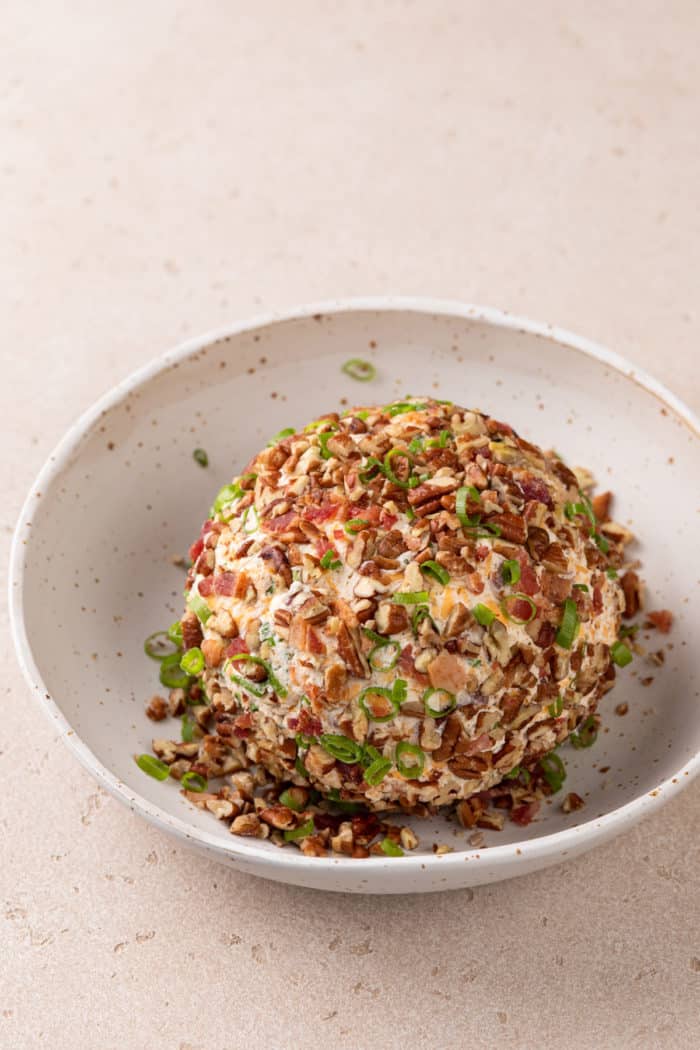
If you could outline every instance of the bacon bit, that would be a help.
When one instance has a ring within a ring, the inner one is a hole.
[[[594,613],[598,614],[602,612],[603,608],[602,588],[598,585],[594,585],[592,593],[592,608]]]
[[[528,556],[525,551],[519,550],[515,556],[519,563],[521,568],[521,576],[517,586],[518,589],[529,596],[533,596],[539,592],[540,586],[538,579],[530,563]]]
[[[198,587],[199,593],[202,597],[210,597],[214,592],[214,582],[217,577],[210,575],[200,579]]]
[[[466,578],[466,585],[470,592],[477,595],[483,592],[485,585],[479,574],[475,572],[467,575]]]
[[[351,820],[353,835],[355,840],[361,840],[361,844],[366,844],[380,832],[381,828],[381,823],[375,814],[371,813],[354,815]]]
[[[658,630],[664,634],[669,634],[673,623],[673,614],[670,610],[662,609],[664,610],[650,611],[647,615],[644,627]]]
[[[528,474],[517,482],[526,500],[535,501],[540,502],[550,508],[552,507],[552,498],[548,487],[545,482],[541,479]]]
[[[265,519],[262,523],[262,527],[267,531],[275,533],[285,532],[292,524],[298,522],[298,516],[295,510],[290,511],[272,518]]]
[[[474,682],[474,675],[472,670],[461,657],[443,650],[438,655],[428,666],[428,674],[431,685],[435,688],[441,688],[455,694],[468,687]]]
[[[542,577],[542,592],[546,598],[555,603],[563,602],[571,593],[572,585],[571,581],[554,573],[544,571]]]
[[[397,521],[399,517],[386,511],[382,511],[380,515],[379,522],[382,528],[390,530]]]
[[[298,727],[298,731],[309,736],[319,736],[322,731],[322,724],[319,718],[313,715],[307,707],[302,707],[296,720]],[[292,719],[287,723],[291,726]]]
[[[250,731],[253,727],[253,722],[252,715],[248,712],[237,716],[233,722],[233,735],[239,738],[245,738],[249,735]]]
[[[508,602],[507,609],[511,619],[528,621],[532,616],[533,612],[531,605],[523,599],[517,598]]]
[[[192,562],[195,562],[204,549],[204,542],[201,536],[189,547],[189,557]]]
[[[537,814],[540,808],[540,801],[533,801],[533,802],[515,807],[510,811],[510,817],[513,822],[521,826],[526,826],[530,824]]]
[[[337,555],[333,546],[328,540],[326,537],[318,540],[315,544],[315,550],[319,558],[323,557],[324,554],[331,550]]]
[[[248,648],[245,642],[242,638],[239,637],[232,640],[226,647],[223,654],[226,659],[242,653],[248,654],[249,652]]]
[[[489,748],[492,742],[490,735],[488,733],[484,733],[466,743],[466,745],[461,747],[458,743],[455,749],[455,753],[460,753],[468,755],[475,754],[484,751]]]
[[[224,572],[214,576],[214,591],[216,595],[230,597],[236,593],[238,580],[238,574],[234,572]]]
[[[547,648],[553,644],[557,631],[553,624],[545,621],[540,628],[536,641],[536,644],[543,649]]]
[[[309,506],[304,509],[302,516],[305,520],[313,522],[322,521],[326,521],[336,516],[339,508],[338,504],[330,503],[314,506]]]
[[[428,676],[416,670],[413,657],[413,648],[410,644],[403,648],[400,654],[397,665],[400,670],[406,675],[411,677],[418,682],[427,686],[430,684]]]
[[[479,561],[484,561],[488,556],[490,552],[490,547],[481,544],[476,547],[475,552],[476,559]]]
[[[375,504],[368,506],[366,502],[351,503],[348,508],[346,521],[356,517],[360,517],[367,521],[372,525],[377,525],[379,521],[380,513],[379,505]]]

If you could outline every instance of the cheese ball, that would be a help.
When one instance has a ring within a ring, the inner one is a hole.
[[[388,405],[357,407],[341,415],[331,412],[298,431],[281,431],[219,495],[192,550],[183,629],[185,648],[200,648],[204,662],[202,681],[220,740],[243,741],[247,755],[281,781],[310,785],[329,799],[362,803],[375,810],[442,806],[492,787],[511,773],[534,765],[588,718],[615,678],[609,650],[617,638],[624,598],[612,566],[620,561],[614,538],[608,540],[574,474],[558,456],[521,439],[512,427],[481,412],[430,398],[412,398]]]

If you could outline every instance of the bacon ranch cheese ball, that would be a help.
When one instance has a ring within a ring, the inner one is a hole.
[[[563,461],[520,438],[508,424],[450,403],[415,399],[326,416],[297,432],[282,431],[219,496],[192,552],[183,629],[185,648],[200,647],[206,663],[201,677],[220,737],[244,739],[248,756],[282,780],[311,785],[327,797],[360,801],[374,809],[445,804],[494,786],[516,767],[529,765],[551,750],[592,713],[615,677],[609,649],[615,642],[625,598],[610,566],[617,554],[597,528],[591,505]]]

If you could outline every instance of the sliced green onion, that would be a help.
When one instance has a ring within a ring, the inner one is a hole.
[[[632,662],[633,656],[629,648],[622,642],[618,640],[614,642],[610,649],[610,655],[613,663],[622,668]]]
[[[417,636],[420,625],[425,618],[429,619],[434,629],[437,630],[436,626],[430,615],[428,607],[424,605],[416,608],[412,615],[411,623],[413,634]]]
[[[553,751],[539,759],[539,763],[545,779],[554,793],[558,792],[566,779],[566,770],[562,759]]]
[[[308,772],[300,755],[297,755],[295,761],[295,769],[298,774],[309,781],[310,777]]]
[[[279,796],[278,802],[295,812],[299,812],[304,808],[303,804],[294,792],[294,788],[284,790]]]
[[[337,808],[346,813],[353,814],[360,812],[363,810],[362,804],[341,799],[338,789],[331,789],[326,796],[326,799],[332,803]]]
[[[570,649],[576,636],[580,625],[575,602],[571,599],[566,599],[564,603],[564,610],[561,623],[555,638],[556,643],[563,648]]]
[[[588,715],[578,728],[578,731],[571,734],[569,738],[572,745],[575,749],[590,748],[595,742],[598,735],[598,731],[596,721],[592,715]]]
[[[419,777],[422,773],[425,765],[425,755],[422,749],[417,745],[404,741],[400,741],[396,747],[396,763],[398,771],[405,777],[412,779]],[[406,762],[405,757],[413,759],[413,761]]]
[[[328,429],[334,425],[332,420],[328,418],[322,418],[306,425],[303,429],[303,433],[309,433],[317,431],[323,428]]]
[[[441,430],[438,438],[429,440],[427,443],[427,448],[446,448],[453,435],[448,429]]]
[[[396,679],[392,688],[392,694],[395,700],[401,705],[406,700],[407,694],[407,684],[405,680],[401,679]]]
[[[197,772],[189,771],[182,776],[181,781],[182,786],[187,790],[193,791],[198,793],[206,791],[208,784],[207,780]]]
[[[424,436],[415,436],[411,441],[408,446],[409,452],[415,455],[423,451]]]
[[[268,447],[272,447],[280,441],[296,433],[295,427],[288,427],[282,429],[272,437],[268,443]]]
[[[609,579],[618,579],[618,573],[616,569],[612,568],[606,569],[606,574]]]
[[[562,696],[558,696],[556,700],[551,704],[549,705],[548,710],[551,717],[556,718],[560,716],[563,709],[564,701]]]
[[[193,458],[201,467],[206,468],[209,464],[209,460],[207,452],[201,448],[196,448],[193,452]]]
[[[389,671],[396,667],[401,651],[401,644],[397,641],[384,639],[377,643],[368,655],[368,661],[371,668],[376,671]]]
[[[609,551],[609,542],[603,535],[597,532],[591,533],[591,537],[600,551],[606,555]]]
[[[476,515],[472,518],[467,514],[466,509],[467,498],[471,495],[471,490],[478,491],[472,486],[461,486],[456,493],[456,498],[455,511],[460,523],[465,530],[472,529],[479,524],[480,515]]]
[[[345,362],[342,367],[342,371],[352,379],[365,382],[374,379],[377,373],[374,365],[367,361],[359,358],[352,358]]]
[[[322,459],[326,460],[331,459],[333,454],[327,449],[327,443],[330,438],[337,430],[337,426],[333,424],[329,424],[328,428],[318,435],[319,444],[321,452]]]
[[[254,505],[250,505],[244,512],[242,520],[243,531],[249,535],[255,532],[259,526],[259,520],[257,511]]]
[[[405,512],[406,517],[409,522],[413,522],[416,518],[416,515],[413,509],[410,505],[407,505]]]
[[[212,517],[220,513],[225,505],[241,498],[244,491],[238,483],[232,483],[224,486],[220,489],[214,502],[211,511]]]
[[[429,593],[426,591],[417,591],[415,592],[401,592],[394,594],[391,600],[395,603],[407,605],[429,604]]]
[[[401,402],[397,402],[386,406],[385,405],[383,410],[391,417],[392,417],[414,411],[419,411],[424,410],[428,407],[425,403]]]
[[[177,620],[167,629],[167,635],[171,642],[179,648],[182,648],[183,644],[182,625],[181,621]]]
[[[187,605],[189,609],[195,613],[202,624],[205,624],[212,614],[212,610],[210,609],[206,600],[199,594],[198,590],[193,587],[187,599]]]
[[[435,687],[430,687],[425,690],[422,699],[426,714],[434,718],[444,717],[456,708],[456,695],[444,689]]]
[[[182,741],[188,743],[193,741],[194,735],[195,724],[187,715],[183,715],[181,722],[181,737]]]
[[[510,772],[506,774],[504,779],[512,780],[521,778],[526,786],[530,785],[531,777],[530,772],[525,768],[516,765]]]
[[[362,754],[362,748],[358,743],[345,736],[337,734],[322,734],[319,739],[321,746],[334,758],[346,764],[354,764],[359,762]]]
[[[484,627],[488,627],[496,617],[494,613],[486,606],[479,602],[471,611],[473,616],[480,625]]]
[[[433,560],[427,560],[420,565],[420,570],[423,575],[431,576],[443,585],[449,584],[450,576],[447,570],[440,564]]]
[[[145,753],[140,755],[136,759],[136,763],[142,771],[157,780],[162,781],[168,778],[170,771],[168,765],[164,762],[150,754]]]
[[[362,484],[367,484],[377,477],[377,472],[384,474],[384,464],[375,457],[369,456],[365,462],[364,466],[364,470],[359,473],[359,479]]]
[[[401,857],[405,856],[404,850],[392,840],[387,837],[381,841],[380,846],[383,852],[390,857]]]
[[[588,585],[584,584],[574,584],[573,589],[582,591],[583,592],[587,592],[590,590],[589,589]]]
[[[336,570],[341,567],[342,563],[337,557],[336,551],[328,549],[321,558],[319,563],[321,568],[325,570],[329,569]]]
[[[565,503],[564,508],[564,514],[570,521],[578,514],[586,515],[586,507],[581,503],[575,503],[570,501]]]
[[[362,690],[357,699],[358,705],[368,718],[370,720],[376,722],[386,722],[392,719],[399,713],[400,701],[396,698],[393,690],[386,688],[373,686],[369,686]],[[368,705],[367,697],[378,696],[383,698],[388,702],[391,709],[388,714],[380,715],[376,715]]]
[[[390,760],[380,755],[369,764],[364,771],[364,779],[368,786],[376,786],[383,781],[390,769],[392,764]]]
[[[639,630],[639,624],[634,624],[629,626],[623,625],[621,626],[618,633],[620,639],[630,637],[634,638]]]
[[[150,658],[159,661],[179,650],[179,645],[171,638],[169,632],[161,631],[157,631],[150,635],[144,642],[144,651]]]
[[[288,692],[286,688],[275,675],[269,662],[260,657],[244,653],[231,656],[229,661],[244,662],[252,663],[263,667],[267,674],[267,682],[259,684],[230,672],[230,676],[241,685],[258,696],[264,695],[268,684],[281,699],[286,698]],[[261,687],[261,691],[257,692],[256,689]]]
[[[296,841],[306,837],[314,833],[315,829],[313,818],[311,818],[295,829],[290,829],[283,832],[285,841]]]
[[[180,667],[180,653],[177,652],[164,658],[161,662],[159,677],[160,683],[170,689],[181,688],[186,688],[189,684],[190,680],[189,675]]]
[[[191,676],[197,676],[203,672],[205,663],[202,651],[199,647],[194,647],[187,650],[182,656],[180,662],[181,669]]]
[[[507,559],[502,563],[501,570],[502,578],[504,583],[510,585],[516,584],[521,579],[521,567],[519,562],[515,559]]]
[[[524,625],[530,623],[537,616],[537,606],[531,597],[521,592],[514,592],[504,597],[500,604],[500,608],[506,618],[511,622],[517,625]],[[525,618],[514,617],[509,611],[508,604],[517,600],[525,602],[529,606],[530,612],[529,616]]]
[[[345,523],[344,528],[347,535],[354,535],[370,525],[368,520],[361,518],[353,518]]]
[[[397,448],[393,448],[384,456],[384,461],[383,472],[389,481],[400,488],[409,489],[415,486],[411,477],[411,472],[414,462],[413,456],[405,449]],[[395,458],[405,459],[409,465],[409,477],[405,480],[398,477],[393,468],[392,463]]]

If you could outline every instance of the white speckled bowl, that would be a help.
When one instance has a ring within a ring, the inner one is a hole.
[[[24,673],[45,713],[85,767],[114,795],[165,831],[249,873],[317,888],[376,893],[433,891],[498,880],[553,864],[613,837],[677,792],[700,768],[700,710],[693,626],[700,620],[700,595],[694,565],[698,535],[699,425],[688,409],[664,388],[615,355],[578,337],[489,309],[422,300],[380,299],[319,305],[241,325],[188,342],[125,380],[76,422],[45,465],[24,506],[16,532],[10,572],[10,601],[15,642]],[[298,850],[231,836],[224,825],[185,802],[173,782],[154,782],[134,765],[132,754],[147,750],[155,728],[144,715],[144,700],[158,689],[155,665],[143,655],[143,638],[180,614],[183,575],[169,560],[192,542],[214,494],[282,426],[304,423],[341,402],[384,401],[406,393],[426,392],[487,410],[538,444],[554,447],[570,462],[589,466],[616,493],[615,514],[638,534],[651,608],[670,607],[678,616],[671,636],[649,635],[650,648],[671,642],[662,668],[637,658],[601,704],[604,728],[593,750],[561,749],[568,768],[567,788],[586,798],[586,808],[567,817],[555,797],[533,825],[486,834],[488,848],[471,849],[463,832],[442,819],[415,822],[422,849],[401,859],[305,858]],[[341,364],[351,356],[369,357],[377,364],[377,380],[360,385],[341,373]],[[197,445],[209,451],[210,467],[204,471],[191,457]],[[430,851],[434,842],[449,844],[454,851],[438,857]],[[612,713],[622,700],[630,705],[626,718]]]

